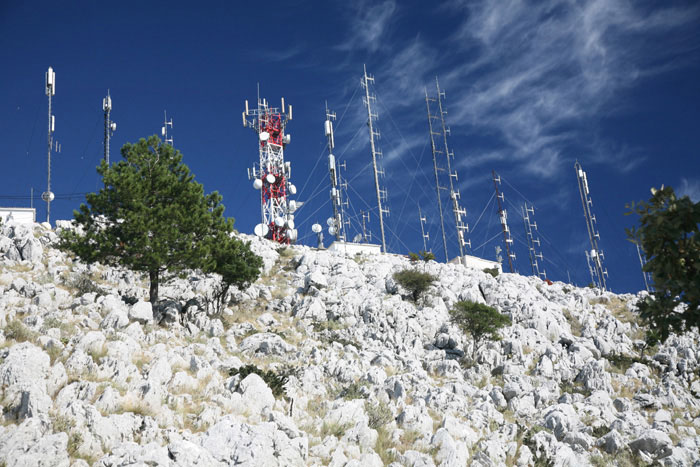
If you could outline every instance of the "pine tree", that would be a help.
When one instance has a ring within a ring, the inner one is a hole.
[[[201,184],[197,183],[182,159],[182,154],[169,145],[163,144],[156,135],[132,144],[128,143],[121,148],[122,160],[109,166],[103,160],[97,171],[103,177],[104,187],[97,193],[87,194],[86,201],[75,214],[76,232],[65,231],[60,245],[84,261],[123,266],[133,270],[148,273],[150,283],[149,296],[151,304],[157,303],[160,283],[185,269],[201,269],[205,271],[216,271],[217,263],[213,253],[218,245],[211,239],[230,234],[233,228],[233,220],[224,218],[220,195],[215,192],[205,196]],[[228,256],[227,260],[236,261],[235,257]]]

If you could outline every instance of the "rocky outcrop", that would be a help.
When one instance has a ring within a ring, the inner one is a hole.
[[[162,302],[154,306],[147,302],[147,284],[139,274],[116,268],[81,264],[55,248],[57,234],[46,225],[23,226],[10,224],[0,227],[0,394],[4,419],[0,427],[0,460],[9,466],[38,465],[65,466],[374,465],[573,465],[656,462],[663,465],[693,465],[700,462],[700,368],[697,333],[671,337],[663,346],[641,355],[634,295],[621,295],[510,274],[493,277],[480,271],[432,261],[419,266],[439,278],[418,304],[405,300],[391,274],[414,265],[395,255],[350,258],[301,246],[282,248],[265,240],[241,235],[263,259],[264,275],[246,290],[233,290],[222,315],[210,315],[206,305],[217,278],[194,274],[161,285]],[[511,317],[512,325],[502,330],[502,340],[481,346],[472,365],[463,358],[472,353],[472,342],[448,322],[448,310],[463,299],[491,305]],[[57,222],[57,230],[72,228],[69,222]]]

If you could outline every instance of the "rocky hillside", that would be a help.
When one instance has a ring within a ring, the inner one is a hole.
[[[129,271],[79,263],[53,247],[58,235],[47,225],[9,225],[0,227],[0,395],[4,415],[0,427],[0,465],[9,466],[276,466],[314,465],[355,466],[647,465],[700,465],[700,384],[697,334],[670,338],[665,345],[641,353],[643,332],[636,323],[634,296],[607,293],[510,274],[496,276],[454,265],[431,262],[415,266],[398,256],[348,258],[300,246],[283,248],[261,239],[247,238],[266,264],[263,277],[245,291],[236,291],[230,304],[219,317],[208,314],[206,304],[215,279],[194,273],[160,288],[165,301],[154,310],[148,302],[145,278]],[[513,324],[502,331],[503,339],[480,348],[476,364],[465,363],[464,352],[471,353],[471,342],[448,322],[448,311],[459,299],[485,303],[510,316]],[[393,272],[416,266],[439,277],[437,282],[416,305],[391,277]]]

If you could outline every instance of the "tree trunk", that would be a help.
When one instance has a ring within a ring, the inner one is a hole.
[[[159,273],[158,269],[149,271],[150,288],[149,293],[149,300],[152,305],[156,304],[158,300],[159,278]]]

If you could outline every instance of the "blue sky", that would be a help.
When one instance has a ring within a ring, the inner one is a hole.
[[[624,216],[626,202],[648,198],[650,186],[670,185],[700,201],[700,7],[693,1],[659,2],[595,0],[587,1],[454,1],[444,2],[267,2],[262,6],[247,2],[148,2],[1,2],[0,7],[0,158],[0,206],[29,206],[30,188],[34,188],[38,220],[46,219],[46,207],[38,197],[46,187],[46,105],[43,74],[50,65],[56,72],[55,137],[63,149],[52,157],[52,188],[59,198],[52,205],[52,220],[69,218],[88,192],[100,188],[95,168],[102,156],[102,99],[110,89],[117,129],[112,140],[112,161],[123,144],[161,131],[164,109],[174,119],[173,140],[206,192],[219,190],[238,230],[249,233],[260,219],[259,197],[245,171],[258,159],[255,134],[240,123],[245,98],[254,103],[259,82],[262,96],[275,103],[282,97],[294,106],[294,119],[287,127],[293,138],[284,155],[292,164],[292,180],[300,190],[295,199],[307,202],[295,219],[302,243],[316,244],[310,227],[331,215],[323,122],[326,102],[336,113],[336,156],[346,161],[351,218],[362,210],[376,210],[365,111],[360,98],[363,63],[376,80],[377,108],[390,215],[386,222],[389,250],[400,254],[422,249],[417,207],[426,215],[431,249],[443,260],[423,89],[433,94],[436,75],[444,91],[459,186],[471,231],[472,254],[492,259],[501,240],[490,170],[500,173],[520,273],[531,273],[519,209],[525,198],[534,205],[548,277],[584,285],[590,282],[584,254],[588,242],[573,164],[578,159],[587,172],[611,286],[617,292],[636,291],[644,287],[634,246],[625,239],[624,228],[636,223],[634,216]],[[456,236],[450,216],[446,220],[450,257],[458,253]],[[370,230],[378,237],[377,215],[371,215]],[[352,223],[350,237],[359,230],[359,222]]]

